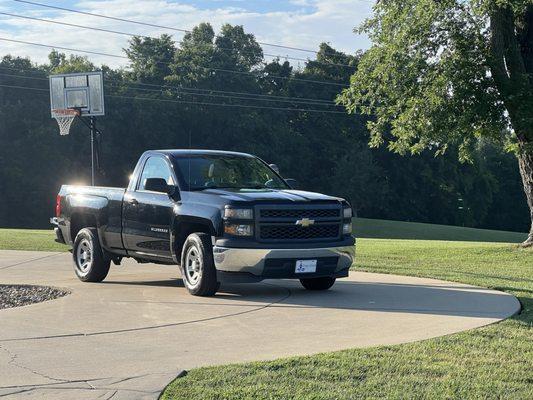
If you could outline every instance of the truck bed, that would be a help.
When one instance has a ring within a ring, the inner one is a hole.
[[[59,222],[63,224],[67,228],[63,230],[64,237],[67,243],[72,244],[74,238],[71,233],[77,231],[75,226],[70,226],[79,222],[79,215],[90,216],[98,222],[94,225],[99,227],[99,234],[103,245],[109,249],[120,250],[124,250],[124,244],[122,234],[122,204],[126,188],[63,185],[60,190],[62,215]]]
[[[109,200],[115,200],[122,201],[122,199],[126,190],[125,188],[112,187],[94,186],[63,185],[59,193],[61,195],[85,195],[96,196],[106,198]]]

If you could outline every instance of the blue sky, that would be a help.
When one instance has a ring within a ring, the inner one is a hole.
[[[63,1],[34,0],[38,2],[96,13],[168,26],[189,29],[201,22],[211,22],[216,31],[224,23],[243,25],[247,32],[255,34],[259,41],[312,49],[316,49],[320,42],[328,42],[335,48],[351,53],[369,46],[368,38],[353,33],[353,29],[372,13],[372,0],[290,0],[284,1],[262,0],[70,0]],[[127,46],[128,37],[27,20],[0,15],[0,36],[26,41],[117,54],[122,54],[122,48]],[[142,35],[155,36],[165,33],[171,33],[178,42],[182,34],[159,29],[39,7],[8,0],[0,0],[0,11],[101,28],[124,31]],[[0,57],[8,53],[23,56],[28,56],[38,62],[45,61],[48,49],[0,41]],[[267,47],[263,47],[266,53],[306,58],[312,54]],[[113,66],[125,66],[127,62],[107,57],[90,56],[92,61]]]

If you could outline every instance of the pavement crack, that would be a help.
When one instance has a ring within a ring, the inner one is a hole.
[[[2,397],[13,396],[13,395],[25,393],[33,391],[35,389],[33,386],[32,388],[28,388],[20,390],[13,392],[6,393],[4,394],[0,394],[0,398]]]
[[[32,259],[19,262],[5,266],[0,267],[0,270],[2,270],[17,266],[21,265],[35,261],[41,260],[43,259],[52,257],[64,254],[65,253],[53,253],[55,254],[51,254],[44,256]]]
[[[95,387],[88,382],[90,381],[84,381],[91,390],[95,390],[97,388]]]
[[[33,340],[39,340],[60,338],[73,337],[85,337],[115,334],[134,332],[172,327],[204,322],[221,319],[257,312],[283,302],[291,296],[291,290],[285,287],[286,295],[273,302],[248,310],[231,313],[198,319],[186,321],[156,325],[133,328],[129,328],[113,330],[84,333],[78,333],[54,335],[21,338],[1,339],[0,342],[26,341]],[[278,288],[280,288],[280,286],[262,282],[263,284]]]
[[[16,358],[16,356],[7,349],[1,345],[0,344],[0,349],[4,351],[10,358],[9,362],[8,360],[8,365],[14,362]]]
[[[10,359],[7,364],[23,369],[33,374],[49,380],[54,382],[67,383],[71,382],[68,380],[60,379],[51,377],[43,373],[41,373],[23,365],[21,363],[17,362],[18,356],[17,354],[10,351],[6,348],[0,344],[0,348],[10,356]]]

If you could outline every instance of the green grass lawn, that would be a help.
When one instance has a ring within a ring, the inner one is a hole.
[[[526,239],[527,233],[521,233],[441,225],[359,218],[354,218],[354,234],[359,238],[413,239],[436,240],[519,243]],[[54,242],[54,235],[52,229],[46,230],[11,229],[0,229],[0,249],[29,250],[66,251],[68,247]]]
[[[490,243],[363,239],[358,242],[356,270],[430,277],[462,282],[503,290],[517,296],[523,305],[521,314],[500,323],[466,332],[409,344],[362,349],[356,349],[305,357],[288,358],[269,362],[248,363],[196,369],[171,383],[164,392],[162,399],[351,399],[364,398],[439,399],[443,398],[464,399],[533,399],[533,251],[519,248],[515,245]]]
[[[196,369],[172,382],[163,394],[163,399],[317,399],[391,398],[516,399],[533,399],[533,250],[520,248],[511,243],[484,243],[480,241],[507,242],[519,242],[525,238],[524,234],[432,225],[356,219],[354,231],[358,237],[380,237],[428,239],[452,239],[460,241],[359,239],[355,269],[359,270],[436,278],[473,284],[505,291],[518,297],[523,307],[521,314],[497,324],[457,334],[409,344],[350,350],[305,357],[296,357],[267,362],[248,363]],[[66,246],[56,245],[51,231],[0,230],[0,248],[36,250],[67,250]]]
[[[522,233],[503,231],[470,228],[454,226],[409,222],[405,222],[361,218],[354,218],[354,233],[357,237],[368,238],[407,239],[439,240],[458,241],[495,242],[518,243],[525,241],[527,237],[527,233]]]
[[[0,249],[9,250],[26,250],[49,251],[67,251],[68,247],[54,241],[55,236],[53,230],[41,230],[19,229],[0,229]]]

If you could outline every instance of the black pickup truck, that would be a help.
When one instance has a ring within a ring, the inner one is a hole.
[[[352,210],[345,200],[316,193],[294,190],[273,168],[257,157],[242,153],[200,150],[161,150],[145,152],[140,158],[126,189],[118,188],[63,185],[57,197],[56,216],[50,220],[55,225],[56,241],[71,245],[76,275],[81,281],[100,282],[107,276],[111,262],[118,265],[125,256],[141,262],[179,265],[184,283],[190,294],[204,296],[216,294],[221,282],[257,282],[265,279],[288,278],[299,279],[304,287],[311,290],[324,290],[330,288],[338,277],[346,277],[353,260],[356,240],[352,236]]]

